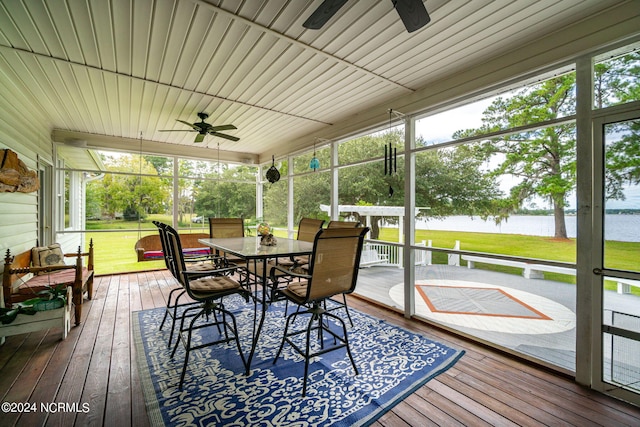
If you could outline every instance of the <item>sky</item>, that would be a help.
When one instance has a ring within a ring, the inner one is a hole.
[[[418,120],[416,124],[416,135],[429,142],[441,142],[450,141],[454,132],[458,130],[476,128],[482,125],[482,114],[496,97],[481,101]],[[627,187],[624,192],[627,200],[611,200],[606,202],[606,209],[640,209],[640,186],[636,185]],[[500,184],[500,188],[506,192],[515,184],[515,180],[511,180],[506,176]],[[539,208],[550,208],[549,203],[541,199],[537,199],[532,201]],[[569,196],[569,209],[576,209],[576,196],[573,194]]]

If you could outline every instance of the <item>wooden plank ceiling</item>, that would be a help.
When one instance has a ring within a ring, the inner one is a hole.
[[[0,77],[4,84],[18,87],[25,99],[15,104],[33,106],[23,113],[50,125],[51,129],[76,132],[90,141],[93,135],[147,140],[175,144],[185,154],[190,148],[203,147],[246,153],[269,160],[272,153],[285,154],[290,143],[304,138],[354,114],[411,93],[455,71],[468,68],[603,11],[620,2],[611,0],[494,0],[425,0],[432,21],[425,27],[409,35],[390,1],[350,1],[320,30],[306,30],[301,24],[322,3],[318,0],[13,0],[0,2]],[[195,133],[183,132],[160,133],[160,129],[189,129],[175,119],[196,122],[200,111],[209,113],[211,125],[234,124],[238,129],[224,132],[241,138],[238,142],[207,136],[202,144],[194,143]]]

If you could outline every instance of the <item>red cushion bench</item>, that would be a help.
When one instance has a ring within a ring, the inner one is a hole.
[[[9,249],[6,253],[2,284],[5,307],[10,308],[15,304],[36,297],[38,292],[50,286],[68,285],[72,286],[75,315],[75,324],[79,325],[81,321],[83,295],[87,291],[88,299],[92,299],[94,270],[93,259],[93,244],[91,240],[88,252],[81,252],[80,246],[77,253],[62,254],[66,257],[73,257],[75,262],[71,265],[55,265],[35,266],[31,250],[12,256]],[[83,264],[83,257],[87,257],[87,265]]]
[[[138,240],[135,245],[135,249],[137,256],[139,262],[144,261],[159,260],[164,258],[159,233],[153,235],[145,236]],[[211,254],[210,248],[204,246],[197,240],[205,238],[210,238],[209,234],[203,233],[195,233],[191,234],[180,234],[180,239],[183,250],[184,257],[191,257],[199,255],[207,256]]]

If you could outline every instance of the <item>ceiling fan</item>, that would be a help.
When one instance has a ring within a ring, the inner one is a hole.
[[[204,138],[207,134],[227,139],[235,142],[240,138],[218,132],[220,131],[237,129],[234,125],[230,124],[214,126],[204,121],[210,116],[207,113],[201,112],[197,114],[201,121],[193,124],[183,120],[177,119],[177,121],[187,125],[194,129],[190,130],[159,130],[159,132],[182,132],[186,131],[193,132],[198,132],[195,138],[194,142],[198,143],[203,142]]]
[[[424,5],[422,0],[390,0],[400,17],[409,33],[418,30],[430,22],[430,18]],[[303,27],[310,29],[319,29],[328,22],[346,2],[348,0],[324,0],[320,5],[309,17],[303,24]]]

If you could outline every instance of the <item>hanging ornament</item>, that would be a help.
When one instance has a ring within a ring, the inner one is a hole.
[[[272,184],[280,180],[280,174],[279,172],[275,166],[275,160],[273,155],[272,157],[272,166],[267,170],[266,175],[267,180]]]
[[[316,145],[314,141],[314,150],[312,159],[310,161],[309,166],[313,171],[317,171],[320,167],[320,163],[318,158],[316,156]]]
[[[318,159],[315,156],[311,159],[310,164],[310,168],[315,171],[317,171],[320,167],[320,163]]]

